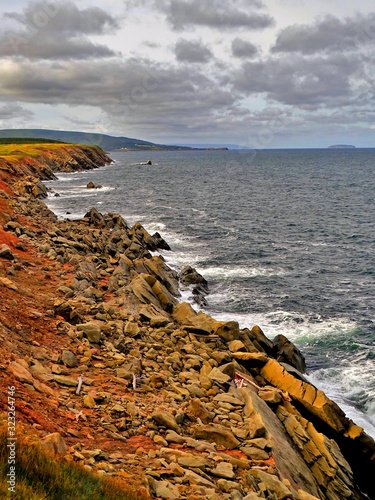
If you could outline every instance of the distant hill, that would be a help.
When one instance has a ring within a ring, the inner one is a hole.
[[[214,144],[210,143],[206,144],[192,144],[188,143],[190,144],[181,144],[180,146],[187,147],[195,149],[218,149],[239,150],[250,150],[254,148],[252,148],[241,145],[231,144]],[[179,146],[178,145],[175,144],[175,146]]]
[[[117,137],[104,134],[69,131],[65,131],[44,129],[4,129],[0,131],[0,138],[24,138],[45,139],[77,144],[97,145],[107,151],[112,151],[117,149],[134,151],[138,150],[143,151],[172,150],[190,150],[190,147],[162,145],[149,142],[133,138],[123,137]]]
[[[339,145],[332,145],[327,148],[329,149],[354,149],[357,147],[353,145],[337,144]]]

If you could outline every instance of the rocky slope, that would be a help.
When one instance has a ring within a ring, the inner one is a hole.
[[[305,364],[302,354],[283,336],[270,341],[258,326],[241,330],[236,322],[220,322],[178,300],[180,282],[197,285],[201,297],[207,282],[190,268],[181,277],[170,269],[155,250],[169,247],[159,235],[150,235],[139,223],[130,228],[118,213],[103,215],[93,209],[80,221],[57,220],[39,199],[45,194],[39,179],[49,177],[56,168],[83,168],[82,155],[102,164],[109,160],[99,150],[78,149],[55,154],[52,162],[48,154],[37,159],[0,162],[0,224],[0,351],[3,394],[10,385],[16,386],[17,417],[29,434],[38,438],[47,451],[60,454],[106,476],[115,476],[135,485],[145,498],[186,499],[254,499],[258,498],[308,500],[315,498],[332,500],[374,498],[373,476],[375,456],[375,442],[347,418],[339,407],[304,379]],[[1,411],[6,412],[6,403],[1,399]]]

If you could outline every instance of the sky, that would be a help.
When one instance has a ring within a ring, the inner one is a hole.
[[[14,0],[0,4],[0,128],[47,128],[123,135],[165,144],[237,144],[244,147],[266,148],[325,147],[334,144],[352,144],[358,147],[375,147],[375,12],[373,0],[220,0],[111,0],[43,1]]]

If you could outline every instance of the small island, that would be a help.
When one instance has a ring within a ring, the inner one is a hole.
[[[337,145],[332,145],[327,148],[329,149],[356,149],[356,146],[352,145],[339,144]]]

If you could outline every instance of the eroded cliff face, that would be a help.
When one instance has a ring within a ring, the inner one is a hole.
[[[0,230],[0,351],[3,388],[14,384],[18,400],[18,417],[30,434],[38,437],[44,447],[105,475],[113,475],[136,485],[145,498],[187,499],[253,499],[258,498],[308,500],[315,498],[337,500],[373,498],[375,442],[344,415],[339,407],[304,379],[295,367],[303,369],[303,357],[282,338],[275,346],[258,327],[241,330],[237,322],[221,322],[179,301],[179,275],[168,267],[162,257],[150,253],[167,245],[159,235],[150,235],[139,223],[131,227],[117,214],[102,215],[93,209],[80,221],[57,220],[38,198],[39,193],[22,189],[25,175],[38,180],[40,175],[17,163],[5,171],[16,169],[9,182],[1,184],[0,200],[8,205]],[[78,379],[83,374],[83,388],[76,394]],[[64,159],[64,168],[69,168],[69,160]]]

